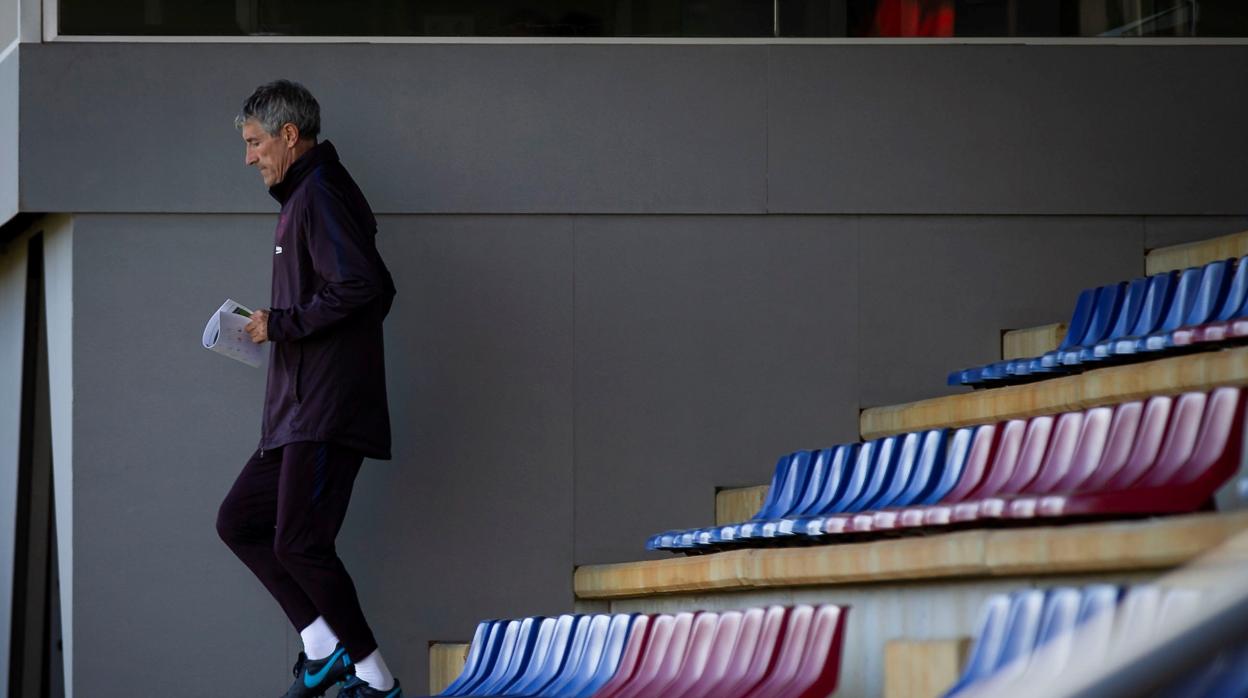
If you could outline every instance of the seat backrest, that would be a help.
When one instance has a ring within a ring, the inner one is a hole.
[[[477,625],[470,643],[468,654],[465,660],[465,664],[459,675],[443,691],[440,695],[446,696],[453,695],[456,690],[471,679],[473,675],[478,669],[481,662],[484,646],[495,621],[483,621]]]
[[[666,656],[676,624],[676,617],[668,614],[652,616],[649,640],[644,648],[636,669],[632,674],[628,681],[611,694],[617,698],[632,695],[640,688],[644,687],[651,680]]]
[[[891,436],[881,440],[868,482],[857,498],[847,507],[846,511],[851,512],[865,511],[872,508],[873,504],[880,496],[895,477],[900,454],[902,437],[898,436]]]
[[[1161,326],[1166,311],[1170,305],[1175,290],[1178,273],[1173,271],[1152,275],[1149,279],[1149,286],[1136,321],[1135,325],[1130,332],[1130,336],[1141,336],[1149,334]]]
[[[1045,603],[1045,592],[1038,590],[1026,590],[1015,593],[1012,600],[1011,611],[1001,651],[993,675],[1016,676],[1025,671],[1029,659],[1036,645],[1040,623]]]
[[[463,695],[488,677],[492,672],[498,660],[504,636],[510,621],[502,620],[493,623],[488,636],[481,660],[475,673],[452,693],[447,695]]]
[[[1163,596],[1160,588],[1150,584],[1135,585],[1129,589],[1116,613],[1112,640],[1113,646],[1118,647],[1136,641],[1140,638],[1151,636],[1159,615]]]
[[[811,631],[802,657],[796,672],[785,687],[784,693],[795,698],[823,698],[832,694],[837,686],[840,668],[846,618],[849,609],[829,604],[816,607]]]
[[[579,615],[562,615],[555,621],[549,643],[539,662],[537,655],[530,663],[530,671],[527,671],[507,688],[508,692],[529,695],[535,694],[558,674],[567,658],[575,629],[586,617]]]
[[[509,667],[514,658],[514,653],[523,620],[510,620],[505,622],[498,651],[490,669],[478,682],[469,686],[468,690],[472,692],[479,692],[481,688],[491,686],[506,678]]]
[[[1131,485],[1152,467],[1159,453],[1169,427],[1171,417],[1174,412],[1175,398],[1171,396],[1153,396],[1146,404],[1131,452],[1125,464],[1105,482],[1096,484],[1095,491],[1119,491]],[[1084,488],[1093,491],[1093,485],[1089,484]]]
[[[866,506],[871,509],[879,509],[892,506],[900,499],[918,473],[918,461],[924,441],[925,432],[912,432],[902,437],[900,451],[892,476],[886,484],[884,490]]]
[[[977,489],[995,456],[1002,439],[1006,423],[982,425],[976,428],[971,445],[956,483],[940,501],[947,503],[954,503],[966,500]]]
[[[623,652],[613,673],[595,689],[586,692],[596,698],[609,698],[617,693],[632,680],[640,664],[650,640],[654,617],[640,614],[633,620]],[[521,692],[508,692],[507,695],[527,695]]]
[[[1051,426],[1052,416],[1046,416],[1025,420],[1009,420],[1003,426],[1001,439],[991,466],[987,470],[977,489],[968,496],[968,500],[975,500],[995,496],[1000,488],[1012,475],[1018,462],[1025,436],[1030,431],[1033,424],[1035,429],[1047,432]]]
[[[1113,408],[1113,417],[1100,460],[1093,465],[1091,469],[1085,472],[1073,467],[1066,477],[1052,488],[1054,492],[1064,492],[1092,490],[1110,479],[1125,465],[1133,447],[1144,410],[1144,402],[1135,401],[1121,404]]]
[[[829,448],[817,451],[814,456],[802,495],[791,510],[790,515],[802,515],[807,513],[819,499],[823,492],[832,469],[834,449]]]
[[[819,495],[803,514],[808,516],[823,514],[841,497],[847,488],[857,456],[858,444],[841,444],[833,448],[828,468]]]
[[[894,507],[917,504],[928,496],[937,488],[946,466],[946,455],[950,432],[946,429],[935,429],[920,434],[920,446],[908,484],[896,497],[883,506]],[[963,439],[964,444],[969,445],[969,433]]]
[[[1073,471],[1087,472],[1093,469],[1102,456],[1113,414],[1113,407],[1097,407],[1078,414],[1079,418],[1068,423],[1060,418],[1044,464],[1036,477],[1023,491],[1032,494],[1048,494],[1059,490],[1055,486]]]
[[[750,688],[743,695],[753,698],[782,695],[781,689],[797,672],[813,624],[814,608],[808,605],[796,605],[790,609],[785,634],[773,659],[765,670],[749,675],[742,683],[742,688]],[[760,663],[751,667],[756,670],[762,667]]]
[[[1084,587],[1076,623],[1079,628],[1068,656],[1074,661],[1098,661],[1107,656],[1113,646],[1113,633],[1118,602],[1121,592],[1117,586],[1108,584],[1094,584]]]
[[[554,679],[541,689],[537,696],[567,696],[570,692],[570,687],[587,679],[596,668],[603,651],[612,616],[603,614],[596,614],[589,617],[576,637],[564,666]],[[487,695],[491,692],[482,690]]]
[[[1188,314],[1184,319],[1184,324],[1189,326],[1202,324],[1209,321],[1224,302],[1230,287],[1231,274],[1229,260],[1218,260],[1205,265],[1199,286],[1197,290]]]
[[[509,681],[499,689],[498,693],[505,693],[514,686],[522,685],[530,681],[543,670],[544,663],[548,660],[555,629],[558,622],[556,618],[542,618],[536,622],[532,645],[528,659],[523,668]]]
[[[916,497],[913,504],[924,505],[933,504],[942,500],[950,493],[961,477],[979,432],[979,427],[965,427],[956,430],[944,443],[943,448],[944,453],[938,475],[933,471],[932,486]],[[991,448],[992,436],[987,434],[986,441]]]
[[[1225,473],[1222,479],[1229,478],[1238,466],[1243,434],[1242,389],[1237,387],[1222,387],[1209,394],[1193,452],[1187,460],[1176,466],[1171,462],[1159,461],[1149,473],[1143,483],[1147,486],[1184,485],[1203,477],[1217,469]]]
[[[583,659],[589,639],[604,616],[598,615],[583,615],[578,617],[572,627],[565,652],[559,658],[558,666],[553,666],[554,662],[550,663],[553,670],[547,680],[540,686],[534,688],[531,695],[552,695],[546,692],[548,687],[555,686],[562,686],[569,673],[574,671],[578,664]],[[547,656],[552,659],[558,656],[554,652]]]
[[[1092,345],[1107,337],[1121,305],[1125,284],[1121,282],[1101,287],[1098,291],[1096,301],[1086,329],[1079,343],[1082,346]]]
[[[791,454],[780,456],[774,469],[772,479],[770,483],[762,505],[759,510],[751,519],[756,521],[774,518],[773,514],[776,508],[776,501],[782,490],[792,468],[793,462]]]
[[[615,674],[622,659],[630,633],[640,614],[616,614],[610,618],[609,627],[600,649],[594,648],[597,659],[583,663],[580,675],[577,679],[568,683],[561,695],[575,697],[586,697],[591,695]]]
[[[861,494],[867,483],[872,471],[880,446],[880,440],[863,442],[857,450],[852,468],[848,474],[847,481],[841,494],[828,508],[825,513],[839,513],[850,510],[850,506]]]
[[[732,649],[737,640],[741,630],[744,614],[739,611],[731,611],[718,614],[704,614],[715,619],[710,640],[705,646],[704,653],[701,645],[692,642],[689,657],[683,666],[677,679],[666,687],[665,694],[671,698],[681,698],[688,696],[706,695],[708,687],[721,678],[731,656]],[[758,624],[761,624],[763,609],[751,609],[755,612]]]
[[[496,664],[495,671],[474,690],[481,693],[495,693],[511,682],[527,668],[536,638],[536,631],[540,624],[542,617],[529,617],[521,620],[510,650],[504,645],[501,651],[506,656],[500,654],[500,661]]]
[[[733,673],[743,671],[752,654],[765,626],[768,610],[760,608],[751,608],[742,612],[738,627],[733,634],[730,626],[721,629],[717,636],[716,647],[701,677],[685,694],[685,698],[699,698],[719,695],[726,691],[725,687],[733,683]],[[721,615],[721,624],[725,622]],[[735,635],[729,639],[728,634]]]
[[[947,698],[961,692],[965,687],[991,674],[997,665],[1004,641],[1011,610],[1011,598],[1005,594],[994,594],[987,599],[981,609],[980,618],[974,638],[974,642],[965,667],[957,682],[943,695]]]
[[[1175,409],[1159,454],[1151,468],[1142,475],[1132,486],[1157,486],[1165,483],[1180,468],[1187,462],[1194,452],[1209,397],[1206,393],[1195,392],[1182,394],[1176,401]]]
[[[1054,441],[1058,434],[1064,434],[1070,431],[1068,419],[1072,413],[1067,413],[1059,416],[1047,415],[1035,417],[1029,420],[1022,445],[1015,466],[1007,477],[1003,474],[991,474],[984,485],[993,489],[995,494],[1014,494],[1023,490],[1025,486],[1033,480],[1046,462],[1046,453],[1050,452],[1050,442]]]
[[[1243,257],[1238,260],[1235,273],[1222,308],[1218,313],[1214,320],[1223,321],[1248,315],[1248,263],[1248,257]]]
[[[1057,675],[1069,658],[1081,601],[1081,592],[1074,588],[1060,587],[1051,589],[1047,592],[1044,608],[1037,634],[1036,648],[1023,673],[1024,680],[1047,680]]]
[[[1097,295],[1098,288],[1082,290],[1077,299],[1074,311],[1068,326],[1066,335],[1059,346],[1059,350],[1068,350],[1078,345],[1086,330]]]
[[[1149,288],[1149,279],[1145,277],[1139,277],[1127,282],[1118,311],[1111,326],[1106,334],[1106,339],[1118,339],[1128,336],[1138,320],[1140,312]]]
[[[791,509],[800,496],[809,472],[811,456],[810,451],[797,451],[789,456],[790,464],[781,483],[780,487],[770,509],[763,518],[772,519],[781,517]]]
[[[785,634],[790,609],[779,606],[771,606],[766,609],[762,623],[757,633],[746,642],[741,642],[734,648],[732,660],[721,679],[706,696],[743,696],[770,668]],[[746,639],[743,632],[742,639]]]
[[[680,690],[678,686],[693,682],[700,676],[706,665],[719,621],[719,614],[704,612],[697,614],[693,621],[683,653],[669,652],[668,660],[663,664],[657,677],[647,688],[647,694],[668,696]]]
[[[1059,468],[1045,468],[1027,488],[1026,493],[1045,494],[1071,491],[1091,474],[1103,460],[1111,429],[1114,423],[1115,407],[1095,407],[1084,412],[1082,428],[1067,467],[1063,470]],[[1061,449],[1060,441],[1056,438],[1051,453],[1055,453]]]
[[[1182,326],[1189,313],[1196,298],[1203,272],[1202,268],[1197,267],[1186,269],[1181,272],[1168,310],[1156,332],[1169,332]]]

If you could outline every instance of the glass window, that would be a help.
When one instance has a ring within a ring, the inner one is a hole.
[[[570,0],[112,0],[59,0],[59,33],[67,35],[181,35],[599,37],[1248,37],[1248,0]]]

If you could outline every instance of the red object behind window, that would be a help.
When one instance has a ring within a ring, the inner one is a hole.
[[[879,0],[871,32],[872,36],[891,37],[953,37],[955,14],[953,0]]]

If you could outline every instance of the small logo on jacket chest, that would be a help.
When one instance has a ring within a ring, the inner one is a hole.
[[[283,247],[279,245],[275,247],[275,254],[279,255],[283,253]]]

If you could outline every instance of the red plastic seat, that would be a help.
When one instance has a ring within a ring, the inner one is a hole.
[[[1086,489],[1069,495],[1046,497],[1040,502],[1039,513],[1048,516],[1175,513],[1196,510],[1205,505],[1221,485],[1234,474],[1238,467],[1242,444],[1244,406],[1241,388],[1218,388],[1208,395],[1201,393],[1187,393],[1178,399],[1159,454],[1151,466],[1134,472],[1127,467],[1098,490]]]
[[[731,656],[732,649],[737,642],[742,630],[746,616],[751,614],[756,633],[761,626],[764,613],[762,609],[752,609],[746,612],[732,611],[719,614],[713,628],[713,636],[705,647],[705,654],[694,648],[698,643],[691,644],[690,655],[683,666],[679,677],[666,688],[667,695],[671,698],[693,697],[703,695],[705,691],[699,688],[703,683],[713,682],[723,675]],[[695,626],[695,637],[698,630]]]
[[[740,664],[738,655],[751,656],[764,627],[767,611],[760,608],[753,608],[737,614],[736,629],[732,627],[733,614],[727,613],[721,615],[720,624],[708,661],[701,675],[679,696],[673,695],[672,698],[697,698],[713,695],[717,687],[734,666]]]
[[[838,682],[844,636],[844,630],[848,609],[829,604],[815,608],[811,629],[808,635],[803,653],[794,671],[773,695],[780,695],[793,698],[824,698],[834,693]]]
[[[1020,457],[1025,437],[1028,431],[1029,420],[1011,420],[1001,425],[1001,433],[991,465],[984,470],[982,478],[962,497],[955,499],[951,497],[943,504],[916,508],[921,512],[919,521],[915,523],[913,517],[909,518],[903,513],[903,525],[908,523],[912,526],[947,526],[952,520],[954,509],[960,503],[972,501],[995,495],[999,489],[1012,475]],[[962,482],[959,482],[959,487],[954,489],[961,489]],[[964,478],[972,474],[966,473]]]
[[[1077,448],[1074,461],[1066,474],[1043,494],[1062,493],[1076,491],[1097,476],[1109,478],[1125,465],[1132,449],[1144,410],[1144,404],[1139,401],[1120,404],[1112,410],[1112,417],[1106,434],[1101,442],[1099,458],[1093,459],[1095,434],[1088,431],[1095,426],[1093,414],[1096,410],[1107,410],[1111,408],[1094,408],[1085,420],[1085,432],[1089,432],[1089,437]],[[1041,498],[1036,492],[1029,492],[1030,496],[1021,496],[1009,501],[1008,518],[1033,518]]]
[[[660,616],[655,619],[656,627],[637,670],[629,681],[613,694],[614,698],[639,698],[643,696],[658,695],[649,689],[652,684],[661,683],[663,676],[669,675],[673,671],[664,665],[674,664],[678,666],[687,645],[695,614],[686,612],[670,616]]]
[[[669,654],[667,661],[663,662],[655,678],[645,687],[644,695],[659,696],[670,696],[682,689],[677,687],[678,683],[682,685],[691,682],[688,676],[695,680],[703,671],[707,662],[714,637],[720,618],[718,613],[703,612],[698,614],[694,619],[683,651],[673,643],[669,647]]]
[[[705,693],[693,694],[711,698],[738,698],[760,681],[772,667],[778,650],[786,635],[789,609],[774,605],[766,610],[761,628],[751,642],[739,642],[725,671],[718,681],[707,687]]]
[[[979,520],[982,509],[995,512],[1004,497],[1020,493],[1038,477],[1063,463],[1063,456],[1067,461],[1076,444],[1083,421],[1083,413],[1073,412],[1055,417],[1051,415],[1032,418],[1029,422],[1027,433],[1018,460],[1009,476],[994,487],[995,492],[986,492],[954,507],[951,521],[961,523]]]
[[[800,665],[813,623],[814,609],[808,605],[797,605],[790,610],[784,637],[774,657],[763,672],[749,675],[738,686],[744,690],[748,685],[749,690],[737,694],[745,698],[771,698],[784,695],[783,688],[791,677],[795,675]],[[761,667],[762,662],[754,662],[754,668]]]

